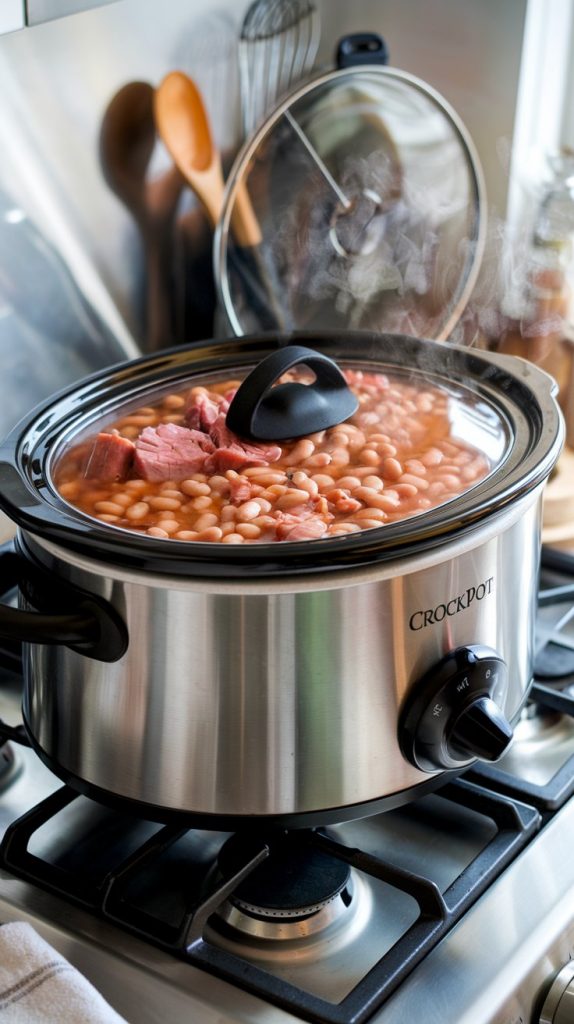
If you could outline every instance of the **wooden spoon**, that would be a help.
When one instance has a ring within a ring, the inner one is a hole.
[[[203,204],[214,228],[218,221],[223,207],[224,182],[220,156],[213,142],[206,112],[202,97],[194,82],[182,72],[172,72],[165,77],[156,91],[154,108],[157,128],[160,135],[180,171]],[[231,226],[236,242],[242,246],[258,246],[261,242],[261,232],[245,187],[238,190],[234,207]]]
[[[173,224],[184,181],[178,167],[171,167],[155,179],[148,180],[147,173],[157,139],[153,109],[154,88],[144,81],[134,81],[123,86],[112,98],[104,114],[100,132],[100,158],[104,176],[109,186],[131,213],[139,228],[145,256],[146,274],[146,349],[151,352],[172,343],[172,325],[170,264]]]

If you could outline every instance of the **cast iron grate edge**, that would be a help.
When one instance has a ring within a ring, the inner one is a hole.
[[[518,801],[527,802],[538,809],[546,820],[566,803],[574,794],[574,753],[564,763],[545,784],[539,784],[521,778],[497,765],[477,765],[468,773],[467,778],[489,787]],[[536,682],[531,689],[531,699],[537,703],[570,717],[574,716],[574,697]]]
[[[12,873],[76,903],[145,940],[313,1024],[364,1024],[539,830],[541,819],[537,810],[496,793],[490,793],[472,781],[458,779],[443,788],[438,795],[486,816],[496,824],[497,833],[443,894],[432,880],[399,868],[375,856],[344,845],[319,831],[309,832],[309,843],[364,873],[373,876],[414,897],[421,911],[417,920],[341,1002],[334,1004],[308,993],[209,943],[203,937],[207,920],[241,882],[267,857],[269,850],[262,842],[234,876],[217,885],[204,901],[188,908],[176,929],[129,905],[123,895],[130,880],[188,831],[179,827],[165,825],[97,885],[44,861],[28,851],[29,842],[36,831],[79,796],[66,785],[10,826],[0,848],[0,864]]]
[[[513,799],[531,804],[541,811],[546,819],[557,811],[574,793],[574,755],[571,755],[547,783],[539,784],[523,779],[495,764],[491,765],[483,764],[474,766],[466,777],[478,783],[491,787]],[[542,683],[534,683],[530,692],[531,701],[570,717],[574,716],[574,697]]]

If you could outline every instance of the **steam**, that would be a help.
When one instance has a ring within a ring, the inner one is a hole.
[[[271,182],[272,208],[278,206],[267,257],[279,271],[289,317],[297,327],[362,329],[445,339],[446,325],[451,325],[446,341],[455,345],[500,348],[542,363],[563,328],[565,305],[562,278],[551,271],[555,253],[533,245],[532,225],[525,225],[525,236],[513,245],[504,221],[494,212],[480,211],[484,241],[480,272],[469,296],[466,284],[478,256],[477,225],[470,175],[461,159],[458,139],[445,139],[438,148],[432,139],[426,152],[416,154],[423,164],[406,174],[391,142],[364,157],[345,156],[335,174],[343,192],[352,199],[351,211],[344,210],[320,173],[310,168],[308,155],[296,149],[285,125],[276,140],[279,156],[288,151],[288,180],[282,181],[279,158],[275,168],[280,181]],[[343,251],[338,253],[332,234]]]
[[[467,305],[449,338],[454,344],[495,348],[528,358],[533,362],[542,363],[564,331],[566,307],[566,280],[559,266],[559,254],[555,249],[538,246],[534,243],[532,225],[525,225],[519,239],[510,237],[507,225],[492,213],[488,219],[485,247],[478,278]]]

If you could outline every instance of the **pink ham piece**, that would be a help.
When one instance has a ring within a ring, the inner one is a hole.
[[[248,479],[237,476],[229,478],[230,494],[230,502],[235,505],[238,506],[251,499],[252,494],[251,487],[251,483]]]
[[[214,443],[206,433],[171,423],[145,428],[136,440],[135,449],[134,469],[138,477],[154,482],[185,479],[194,473],[203,472],[208,457],[215,449]]]
[[[238,388],[228,390],[225,396],[215,399],[209,396],[206,392],[198,390],[192,392],[190,400],[185,412],[185,419],[186,425],[193,429],[197,429],[209,433],[212,426],[220,414],[226,414]]]
[[[229,403],[225,403],[225,408],[219,403],[210,398],[205,392],[197,392],[192,395],[190,404],[187,407],[185,413],[185,422],[190,428],[209,433],[211,427],[221,412],[226,412],[229,407]]]
[[[328,511],[317,513],[317,500],[294,508],[290,511],[276,510],[273,514],[277,522],[275,530],[277,540],[302,540],[318,538],[324,535],[327,531],[329,521],[334,520],[334,515]]]
[[[318,519],[309,519],[293,525],[283,523],[278,526],[276,530],[276,535],[279,540],[300,541],[298,540],[318,539],[326,534],[328,527],[326,523]]]
[[[86,478],[107,481],[121,481],[125,480],[131,468],[134,458],[135,446],[132,441],[115,433],[102,433],[98,434],[87,463],[84,474]]]
[[[169,480],[180,480],[198,472],[211,474],[233,470],[240,470],[247,466],[264,466],[280,458],[282,451],[279,446],[270,444],[253,445],[243,441],[226,427],[226,412],[230,403],[224,398],[218,404],[201,392],[194,396],[194,403],[188,409],[186,415],[189,423],[197,423],[201,428],[185,427],[171,423],[145,428],[137,439],[135,445],[134,471],[139,477],[154,482]],[[204,430],[209,423],[209,434]]]
[[[247,466],[264,466],[274,462],[281,458],[282,450],[280,446],[271,444],[250,444],[240,439],[227,428],[225,413],[220,412],[210,429],[209,435],[217,448],[207,461],[205,467],[205,473],[217,473],[232,469],[238,471]]]

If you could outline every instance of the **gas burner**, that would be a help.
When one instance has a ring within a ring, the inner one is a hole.
[[[269,849],[269,855],[237,888],[219,911],[219,917],[237,931],[257,938],[268,939],[300,938],[329,928],[346,915],[353,901],[354,890],[350,867],[345,863],[315,848],[312,843],[312,833],[304,832],[282,832],[261,840]],[[224,876],[229,877],[238,871],[253,855],[253,838],[237,834],[226,842],[219,855],[219,868]]]

